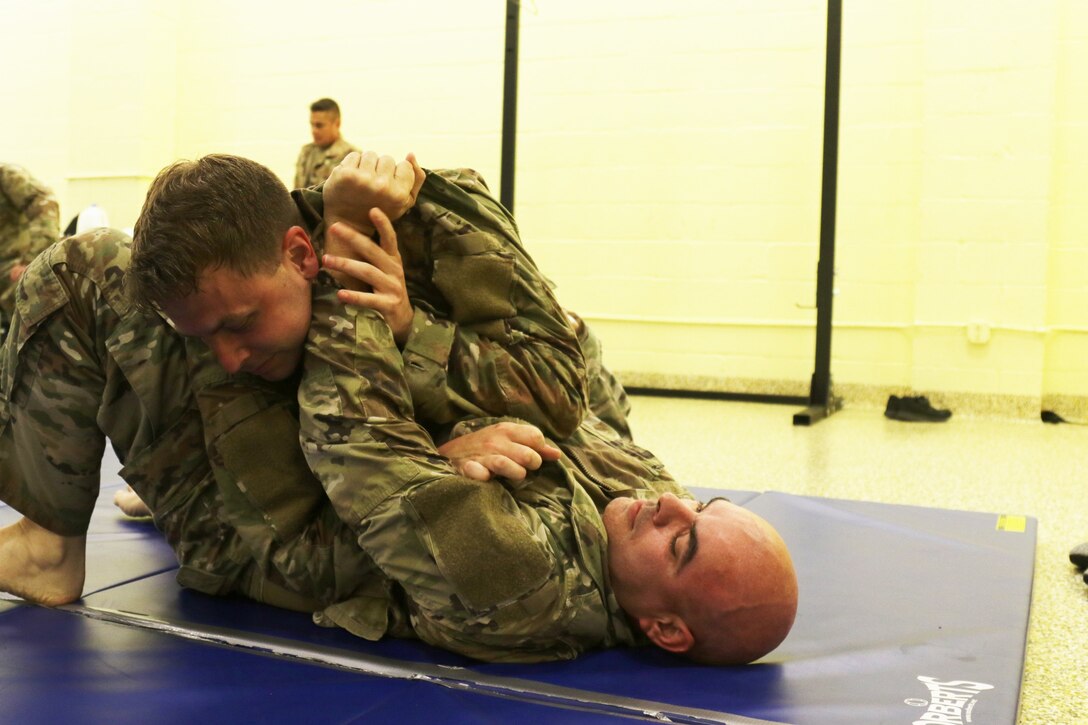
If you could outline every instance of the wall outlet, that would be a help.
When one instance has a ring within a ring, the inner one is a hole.
[[[966,331],[968,341],[973,344],[979,345],[983,345],[989,342],[991,335],[991,327],[990,323],[983,321],[972,321],[967,324]]]

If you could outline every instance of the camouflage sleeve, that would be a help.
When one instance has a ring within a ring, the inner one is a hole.
[[[59,239],[59,205],[51,189],[46,186],[19,167],[3,164],[0,168],[0,189],[13,207],[24,215],[28,221],[25,247],[14,251],[23,263],[27,263],[43,250]]]
[[[471,171],[429,173],[415,208],[398,223],[398,234],[420,235],[429,241],[432,266],[430,284],[441,299],[413,298],[416,314],[403,351],[408,382],[419,414],[430,422],[447,423],[465,416],[483,414],[517,417],[537,425],[548,434],[561,439],[571,434],[587,412],[586,364],[576,336],[549,284],[521,243],[513,218],[488,192],[482,181]]]
[[[385,319],[374,311],[343,306],[337,299],[335,287],[315,284],[312,318],[298,395],[302,446],[309,466],[323,486],[342,520],[353,526],[359,525],[375,506],[415,479],[450,475],[454,472],[448,461],[439,455],[428,433],[415,422],[411,397],[404,382],[403,363]]]

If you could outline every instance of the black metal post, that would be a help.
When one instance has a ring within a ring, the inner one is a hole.
[[[841,407],[841,401],[832,394],[830,369],[831,359],[832,308],[834,284],[835,223],[837,194],[837,176],[842,16],[842,0],[828,0],[822,183],[820,237],[816,298],[817,314],[814,372],[811,379],[808,408],[794,415],[794,425],[810,425],[826,417]]]
[[[507,0],[506,10],[504,79],[502,143],[500,190],[500,201],[507,210],[513,214],[516,138],[517,91],[520,0]]]

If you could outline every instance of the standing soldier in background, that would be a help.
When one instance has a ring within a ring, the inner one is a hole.
[[[322,98],[312,104],[310,121],[313,143],[303,145],[297,160],[294,182],[294,188],[306,188],[323,183],[329,176],[331,172],[349,153],[359,150],[340,136],[340,110],[338,104],[330,98]]]
[[[40,252],[58,240],[59,232],[59,205],[51,189],[33,177],[21,166],[0,162],[0,319],[0,327],[5,329],[13,311],[15,286],[28,264]]]

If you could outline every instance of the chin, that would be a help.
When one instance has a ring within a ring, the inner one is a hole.
[[[631,499],[617,498],[611,501],[607,504],[602,512],[602,520],[607,533],[611,536],[611,530],[616,524],[616,520],[621,518],[626,507],[623,502]]]

